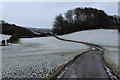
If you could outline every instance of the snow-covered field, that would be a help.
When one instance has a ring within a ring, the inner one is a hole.
[[[120,64],[118,64],[118,55],[119,53],[120,54],[119,52],[118,54],[118,34],[118,30],[112,30],[98,29],[99,30],[84,31],[82,31],[70,34],[64,36],[60,36],[65,39],[69,39],[78,41],[82,41],[92,43],[97,44],[104,48],[105,49],[104,52],[103,57],[106,62],[111,69],[116,72],[119,73],[120,76],[120,70],[118,70],[118,66],[120,66]]]
[[[120,66],[118,63],[118,53],[119,55],[118,51],[118,47],[114,47],[110,46],[112,47],[109,46],[108,47],[104,47],[105,51],[104,49],[104,54],[103,55],[104,59],[108,65],[112,70],[120,75],[120,72],[118,67]]]
[[[63,36],[61,36],[62,38],[74,40],[87,42],[96,44],[104,46],[118,46],[118,30],[109,30],[105,29],[107,30],[103,29],[100,29],[96,30],[91,30],[87,31],[86,29],[86,31],[82,31],[70,34]]]
[[[1,74],[2,70],[1,72],[2,68],[2,47],[0,46],[0,80],[1,78]],[[6,40],[10,38],[10,36],[6,35],[4,35],[0,34],[0,45],[1,45],[2,40]]]
[[[6,35],[0,34],[0,43],[2,40],[6,40],[10,38],[10,35]]]
[[[73,58],[77,55],[83,52],[88,50],[89,48],[88,46],[81,44],[77,44],[68,42],[60,41],[56,39],[53,37],[43,37],[41,38],[24,38],[20,39],[20,43],[18,44],[10,44],[7,46],[3,46],[2,51],[3,49],[2,60],[2,77],[8,77],[19,78],[17,77],[23,78],[27,77],[31,78],[34,77],[41,78],[45,78],[54,77],[56,73],[58,73],[62,67],[60,66],[62,66]]]
[[[76,43],[72,43],[68,42],[60,41],[52,37],[43,37],[41,38],[24,38],[20,39],[20,43],[18,44],[9,44],[8,46],[4,46],[3,48],[3,52],[2,57],[3,55],[2,62],[3,62],[2,67],[2,77],[23,77],[21,78],[28,77],[38,77],[42,78],[49,77],[53,77],[56,73],[60,71],[62,65],[63,65],[69,61],[75,56],[89,49],[89,47],[85,45]],[[110,67],[112,69],[117,72],[118,70],[118,31],[116,30],[108,30],[100,29],[98,30],[82,31],[66,35],[62,36],[59,36],[62,38],[74,40],[78,41],[82,41],[92,43],[97,44],[104,48],[105,49],[104,52],[103,57],[106,62]]]

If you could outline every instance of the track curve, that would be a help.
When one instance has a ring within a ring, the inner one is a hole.
[[[72,42],[76,43],[80,43],[88,45],[88,46],[92,49],[86,52],[84,52],[84,54],[79,55],[66,65],[62,70],[57,76],[58,80],[60,80],[64,78],[99,78],[104,79],[106,78],[112,80],[118,80],[118,79],[113,73],[106,65],[104,62],[102,55],[103,51],[103,49],[99,46],[95,44],[85,42],[70,40],[64,39],[59,37],[55,35],[53,35],[56,39],[64,41]]]

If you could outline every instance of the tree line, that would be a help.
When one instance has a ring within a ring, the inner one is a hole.
[[[41,34],[43,35],[39,34],[36,34],[33,32],[23,27],[18,26],[14,24],[10,24],[6,22],[3,20],[1,20],[0,23],[0,30],[1,28],[0,34],[11,35],[10,39],[9,39],[11,43],[13,43],[19,41],[19,38],[25,38],[38,37],[42,37],[46,35]]]
[[[36,36],[34,33],[27,29],[26,29],[23,27],[18,26],[14,24],[10,24],[6,22],[3,20],[0,21],[1,22],[1,26],[0,26],[2,30],[1,34],[12,35],[16,35],[21,38],[22,37],[32,37]]]
[[[99,28],[108,29],[118,29],[118,26],[120,26],[120,17],[110,16],[107,15],[103,10],[99,10],[94,8],[78,8],[80,7],[76,8],[72,10],[68,10],[64,15],[60,14],[57,16],[56,16],[53,27],[52,29],[53,33],[63,35],[61,34],[66,34],[77,31],[92,29],[101,29]]]

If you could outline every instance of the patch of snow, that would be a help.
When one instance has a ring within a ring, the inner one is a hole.
[[[93,47],[92,49],[93,51],[97,49]]]
[[[114,80],[114,79],[117,80],[118,80],[116,76],[113,75],[111,70],[106,66],[105,67],[105,68],[107,72],[110,77],[110,78]]]

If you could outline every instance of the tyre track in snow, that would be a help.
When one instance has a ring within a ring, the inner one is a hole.
[[[53,35],[56,39],[69,42],[80,43],[87,45],[92,49],[88,51],[76,56],[74,59],[64,66],[60,73],[57,76],[57,80],[60,80],[66,78],[77,78],[75,79],[84,78],[94,78],[107,79],[105,78],[112,80],[119,80],[117,76],[115,76],[113,72],[108,68],[104,62],[102,55],[103,51],[103,49],[99,46],[95,44],[85,42],[70,40],[65,39],[58,37],[55,35]]]

